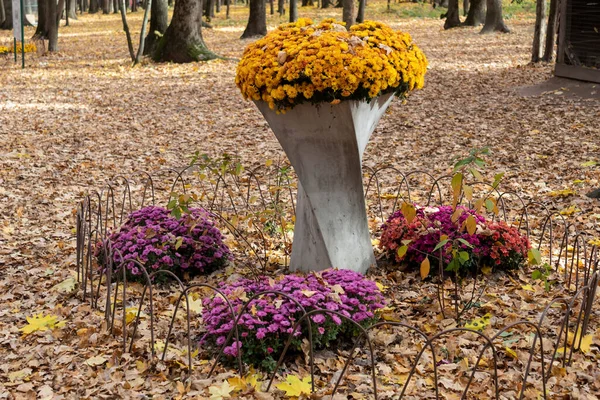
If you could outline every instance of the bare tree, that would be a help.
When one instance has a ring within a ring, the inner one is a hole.
[[[262,36],[266,35],[267,31],[266,24],[266,0],[250,0],[249,4],[250,10],[248,22],[246,28],[241,37],[242,38],[246,38],[258,36]]]
[[[485,0],[472,0],[470,6],[468,10],[467,17],[463,23],[464,26],[478,26],[482,24],[485,20],[486,9],[486,5]]]
[[[503,19],[502,8],[502,0],[486,0],[486,4],[487,8],[485,22],[483,27],[480,33],[485,34],[487,33],[498,32],[508,33],[510,30],[505,24]]]
[[[150,23],[148,34],[145,39],[144,55],[152,54],[156,49],[157,44],[166,31],[168,26],[168,5],[167,0],[152,0]]]
[[[343,20],[346,24],[346,29],[349,29],[353,24],[356,19],[355,14],[355,1],[353,0],[341,0],[343,9],[342,16],[343,14]]]
[[[177,0],[175,3],[174,13],[170,24],[153,54],[153,58],[157,61],[169,61],[179,63],[183,63],[195,61],[204,61],[217,58],[219,57],[207,48],[202,37],[202,15],[203,9],[202,0]]]
[[[543,57],[543,61],[547,62],[551,62],[553,58],[555,42],[556,38],[557,30],[557,16],[558,0],[551,0],[547,27],[546,38],[544,53]]]
[[[539,62],[542,58],[543,54],[543,44],[545,40],[544,36],[546,32],[547,18],[547,5],[546,0],[537,0],[536,7],[536,20],[535,24],[532,51],[532,62],[535,63]]]
[[[446,19],[444,25],[444,29],[450,29],[461,25],[459,14],[459,0],[450,0],[448,3],[448,10],[446,14]]]

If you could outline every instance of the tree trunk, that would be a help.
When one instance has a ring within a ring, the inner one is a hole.
[[[66,13],[69,19],[77,19],[77,11],[76,13],[77,8],[77,4],[76,0],[68,0],[67,3],[67,13]]]
[[[322,0],[322,3],[321,8],[326,9],[324,8],[328,8],[331,4],[331,0]]]
[[[38,24],[35,32],[33,36],[34,39],[48,39],[47,16],[47,11],[49,0],[38,0]]]
[[[461,25],[459,13],[459,0],[450,0],[448,6],[448,10],[446,15],[446,19],[444,25],[444,29],[450,29]]]
[[[118,14],[120,11],[119,0],[112,0],[113,2],[113,12],[114,14]]]
[[[124,32],[125,32],[128,45],[128,49],[130,54],[130,58],[134,61],[135,61],[135,55],[133,47],[133,44],[126,16],[126,11],[125,0],[121,0],[121,2],[119,6],[120,13],[121,15]]]
[[[485,0],[472,0],[469,9],[466,19],[463,24],[465,26],[473,26],[475,27],[481,25],[485,20],[486,9],[486,5]]]
[[[144,55],[148,55],[154,53],[162,35],[166,32],[168,25],[168,5],[167,0],[153,0],[151,7],[151,14],[149,31],[145,39]]]
[[[463,0],[463,16],[467,16],[470,8],[470,0]]]
[[[0,29],[5,30],[11,30],[13,29],[12,18],[12,1],[8,0],[4,0],[3,5],[4,3],[4,6],[5,18],[3,22],[0,22]]]
[[[342,4],[343,10],[342,14],[343,16],[343,21],[347,24],[345,25],[346,29],[348,29],[352,26],[355,20],[355,1],[353,0],[342,0]]]
[[[270,15],[274,15],[274,0],[269,0],[270,10]]]
[[[148,0],[148,2],[146,3],[140,36],[138,51],[134,60],[134,65],[138,64],[141,60],[141,58],[144,53],[145,41],[147,25],[148,20],[150,11],[151,10],[152,0]]]
[[[502,9],[502,0],[486,0],[487,9],[486,14],[485,23],[480,33],[483,34],[497,32],[509,33],[510,29],[506,26],[503,20]]]
[[[201,31],[202,21],[203,2],[196,0],[176,0],[174,11],[171,22],[164,35],[161,39],[152,57],[157,61],[169,61],[179,63],[183,63],[197,61],[204,61],[217,58],[218,56],[208,50],[203,40]]]
[[[6,13],[4,5],[4,0],[0,0],[0,24],[4,23],[4,22],[6,19]]]
[[[241,37],[242,38],[248,38],[258,36],[262,36],[266,35],[267,31],[266,26],[266,0],[250,0],[250,12],[248,21],[247,26]]]
[[[553,58],[555,43],[556,36],[557,32],[556,30],[557,24],[557,16],[558,0],[551,0],[550,5],[549,15],[546,35],[546,39],[544,53],[542,60],[546,62],[551,62]]]
[[[58,51],[58,21],[57,4],[55,0],[47,0],[46,19],[46,23],[48,38],[48,51],[53,52]]]
[[[537,0],[536,9],[536,20],[535,24],[532,51],[532,62],[536,63],[540,61],[543,55],[543,44],[545,41],[544,35],[545,35],[547,27],[547,5],[546,0]]]
[[[89,7],[89,12],[90,14],[97,13],[99,10],[99,1],[101,0],[90,0]]]
[[[58,2],[56,14],[56,18],[57,26],[60,26],[60,21],[62,18],[63,13],[65,10],[65,0],[59,0]]]
[[[298,15],[297,0],[290,0],[289,5],[289,20],[290,22],[294,22],[298,19]]]
[[[359,0],[358,14],[357,15],[356,22],[359,23],[365,22],[364,21],[365,10],[366,4],[366,0]]]
[[[281,16],[285,15],[285,0],[278,0],[278,14]]]

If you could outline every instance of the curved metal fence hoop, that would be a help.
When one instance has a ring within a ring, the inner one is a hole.
[[[540,326],[540,322],[536,324],[530,321],[519,321],[512,323],[498,331],[494,336],[490,338],[492,342],[499,337],[503,333],[516,326],[521,325],[526,325],[534,328],[536,332],[534,338],[531,348],[523,380],[523,383],[519,399],[523,399],[525,388],[531,367],[538,337],[540,338],[540,342],[541,369],[544,398],[545,400],[547,398],[546,381],[544,363],[544,356],[543,339]],[[473,377],[475,371],[473,369]],[[468,387],[465,391],[466,394]]]
[[[526,234],[529,239],[529,226],[528,215],[526,211],[526,205],[525,201],[521,196],[521,195],[516,192],[512,191],[501,192],[497,200],[497,203],[500,203],[503,214],[503,220],[507,223],[507,214],[505,197],[515,196],[521,204],[521,210],[525,210],[525,215],[524,213],[526,228]],[[521,221],[519,221],[519,230],[521,230]]]
[[[297,331],[302,321],[306,319],[309,326],[310,359],[311,361],[311,382],[312,392],[314,392],[314,360],[312,334],[312,329],[310,320],[310,316],[322,314],[335,315],[341,319],[351,323],[356,328],[361,332],[361,336],[366,338],[370,353],[371,359],[371,368],[373,383],[375,400],[377,400],[377,387],[375,375],[375,371],[374,354],[372,344],[365,329],[355,321],[343,314],[337,311],[324,309],[316,309],[304,313],[296,322],[293,326],[292,331],[281,355],[275,371],[279,368],[293,337],[293,333]],[[275,376],[274,373],[267,387],[266,392],[269,391]],[[332,399],[337,388],[337,384],[332,393]],[[347,360],[351,360],[351,354]]]
[[[427,334],[417,328],[402,322],[387,321],[381,322],[371,326],[366,329],[368,331],[384,326],[404,327],[405,328],[416,333],[425,339],[425,347],[429,347],[432,354],[433,369],[434,377],[434,383],[436,394],[436,399],[439,398],[439,389],[437,384],[438,380],[437,362],[436,360],[435,349]],[[420,352],[415,360],[412,364],[407,378],[403,385],[403,388],[399,397],[402,398],[415,372],[421,356],[425,352]],[[346,364],[337,383],[340,383],[346,369]],[[360,341],[361,337],[354,342],[357,343]]]
[[[366,185],[364,195],[366,201],[368,198],[370,188],[374,179],[376,194],[377,202],[379,210],[379,216],[381,221],[385,221],[383,210],[381,187],[379,178],[379,174],[382,171],[392,170],[396,174],[402,177],[401,183],[393,186],[397,186],[395,198],[393,205],[393,210],[396,208],[397,199],[401,196],[400,192],[402,185],[405,181],[407,184],[407,195],[410,200],[410,187],[408,186],[408,182],[405,175],[401,171],[394,167],[390,166],[385,166],[377,169],[373,169],[369,167],[366,168],[369,173],[371,174],[368,180]],[[394,211],[392,211],[391,215]]]
[[[125,184],[125,189],[123,192],[123,198],[121,203],[121,207],[119,221],[119,226],[123,224],[123,220],[125,213],[125,206],[127,202],[129,205],[129,210],[128,215],[133,211],[133,207],[131,191],[131,185],[129,179],[122,175],[116,175],[110,179],[108,184],[112,187],[118,185],[118,180],[122,179]]]
[[[462,332],[473,333],[484,339],[487,343],[479,354],[478,358],[473,367],[473,372],[477,369],[485,351],[488,347],[492,351],[494,363],[494,378],[495,398],[499,399],[498,369],[497,351],[491,339],[481,332],[463,327],[455,327],[457,328],[448,329],[433,336],[429,339],[432,343],[436,340],[451,333],[458,332]],[[466,394],[474,376],[474,372],[469,380],[461,398],[462,399],[466,398]],[[425,349],[425,347],[419,352],[419,357],[421,356]]]
[[[185,294],[187,300],[187,295],[190,290],[196,288],[207,288],[215,292],[224,299],[231,313],[232,321],[235,321],[236,313],[229,299],[221,290],[213,286],[206,284],[194,284],[187,287],[185,291],[180,295],[177,301],[177,306],[179,305],[182,296]],[[236,344],[240,342],[238,324],[234,323],[228,337],[221,347],[210,371],[208,375],[210,377],[214,371],[219,360],[223,353],[224,349],[233,336],[235,336]],[[236,357],[238,360],[238,365],[240,377],[243,377],[243,364],[241,358],[241,348],[240,348]],[[177,310],[177,308],[174,312],[174,316]]]

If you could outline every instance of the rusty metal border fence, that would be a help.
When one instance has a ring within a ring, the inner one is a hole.
[[[196,289],[208,290],[223,298],[230,312],[233,326],[226,341],[220,347],[208,375],[212,375],[228,344],[240,342],[239,321],[255,299],[267,295],[285,298],[295,303],[301,311],[291,331],[296,332],[302,324],[308,325],[309,365],[313,392],[315,388],[314,344],[310,318],[318,314],[335,315],[360,331],[331,392],[332,399],[358,352],[363,349],[370,367],[373,398],[378,399],[376,368],[376,349],[370,334],[380,329],[406,329],[421,340],[420,349],[411,364],[409,375],[401,387],[400,398],[404,396],[427,352],[432,356],[429,372],[433,377],[435,398],[440,398],[439,363],[436,357],[436,344],[455,334],[470,335],[483,342],[464,388],[462,398],[466,398],[477,371],[483,371],[482,361],[486,354],[491,354],[493,386],[490,397],[500,399],[500,388],[498,380],[499,350],[494,341],[510,330],[521,329],[532,332],[533,339],[523,371],[519,399],[523,397],[534,376],[542,382],[542,398],[548,397],[546,386],[556,362],[564,367],[571,363],[574,351],[578,350],[589,327],[600,277],[597,248],[588,244],[586,232],[579,232],[561,215],[550,210],[545,204],[525,199],[513,192],[501,193],[496,188],[488,193],[496,199],[500,213],[491,217],[507,220],[516,216],[520,228],[540,249],[545,248],[554,272],[563,274],[565,296],[552,300],[540,315],[537,321],[519,320],[503,328],[490,337],[481,332],[462,327],[453,328],[431,336],[405,322],[384,321],[366,328],[339,312],[328,310],[307,310],[286,293],[274,291],[255,294],[237,311],[219,288],[203,283],[186,285],[170,271],[149,272],[138,262],[134,260],[145,279],[133,325],[128,329],[126,321],[126,305],[129,298],[125,262],[113,266],[113,251],[108,236],[110,231],[118,228],[133,210],[155,203],[160,196],[169,201],[178,188],[185,194],[195,185],[201,186],[200,205],[247,250],[246,254],[253,259],[253,274],[266,273],[268,261],[267,234],[253,215],[275,215],[272,221],[279,225],[279,233],[285,237],[285,212],[294,212],[294,192],[290,174],[272,185],[273,176],[262,176],[259,168],[243,174],[231,174],[217,170],[213,178],[193,179],[199,177],[198,170],[190,167],[183,170],[161,170],[154,174],[141,173],[133,177],[116,176],[101,190],[87,195],[77,206],[76,239],[76,264],[83,300],[89,299],[92,306],[104,310],[108,327],[112,332],[120,310],[123,352],[132,351],[145,301],[150,321],[150,343],[152,358],[156,358],[155,343],[156,336],[153,279],[158,274],[168,274],[174,279],[177,298],[160,359],[164,361],[174,332],[181,303],[185,301],[184,335],[186,339],[188,374],[193,370],[190,295]],[[427,172],[417,171],[404,174],[396,169],[385,167],[365,172],[367,202],[370,215],[382,222],[398,208],[401,201],[423,201],[423,205],[444,204],[444,188],[450,177],[435,178]],[[230,219],[237,214],[245,214],[261,243],[252,243]],[[473,284],[473,291],[459,307],[458,287],[454,287],[454,318],[459,320],[477,295]],[[294,336],[290,334],[266,389],[270,389]],[[446,297],[442,278],[438,288],[438,299],[441,311],[446,310]],[[99,245],[106,256],[106,262],[100,270],[94,257]],[[238,350],[237,365],[240,376],[244,376],[244,366]],[[288,210],[279,210],[277,202],[288,204]],[[391,174],[395,177],[394,182],[384,184]],[[382,195],[391,188],[395,190],[391,196]],[[579,333],[569,341],[569,331]],[[103,305],[99,304],[103,291],[106,297]],[[419,197],[415,182],[421,185]],[[413,179],[420,175],[426,179]],[[514,203],[521,207],[510,207]]]

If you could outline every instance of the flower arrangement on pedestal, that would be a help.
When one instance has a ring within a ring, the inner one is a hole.
[[[316,25],[310,19],[299,19],[296,23],[285,24],[247,47],[237,69],[236,83],[246,99],[267,102],[272,110],[284,111],[304,102],[319,103],[346,100],[368,100],[389,92],[401,96],[414,89],[422,88],[427,65],[426,57],[413,42],[409,34],[396,31],[382,23],[370,21],[355,25],[346,31],[343,22],[327,19]]]
[[[253,100],[268,122],[294,168],[299,180],[295,231],[290,265],[293,270],[317,270],[335,267],[364,273],[375,261],[366,218],[361,167],[362,157],[371,134],[395,95],[404,96],[411,90],[423,87],[427,60],[408,34],[395,31],[382,23],[368,21],[345,29],[342,23],[329,18],[316,25],[310,19],[301,19],[294,23],[285,24],[247,47],[237,69],[236,82],[245,98]]]

